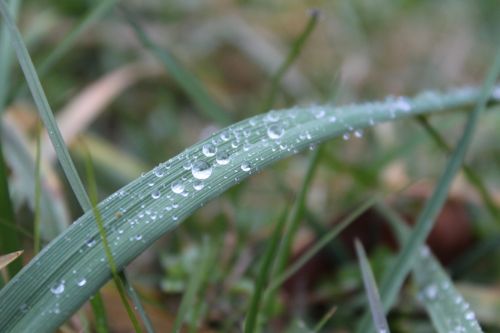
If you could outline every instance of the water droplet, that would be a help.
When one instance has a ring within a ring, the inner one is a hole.
[[[277,111],[273,110],[272,110],[268,112],[265,117],[264,120],[268,122],[275,122],[279,120],[279,113]]]
[[[161,192],[158,190],[153,191],[151,194],[151,196],[153,199],[157,199],[161,196]]]
[[[231,133],[230,132],[226,130],[227,131],[225,131],[220,134],[220,138],[224,141],[228,141],[230,139],[231,135]]]
[[[212,168],[210,164],[204,161],[199,160],[201,161],[195,161],[192,166],[192,175],[197,179],[203,180],[208,178],[211,176],[212,172]]]
[[[284,134],[284,130],[282,126],[278,125],[271,125],[267,130],[267,134],[271,140],[272,138],[273,140],[278,139]]]
[[[337,117],[335,116],[330,116],[328,119],[329,122],[331,123],[335,123],[337,121]]]
[[[248,162],[246,161],[241,164],[241,170],[242,170],[246,172],[250,171],[252,167],[252,165]]]
[[[86,241],[86,246],[90,248],[91,247],[92,247],[96,244],[96,240],[93,238],[90,239]]]
[[[164,172],[161,167],[162,166],[159,166],[155,168],[153,172],[156,177],[160,178],[164,176]]]
[[[139,234],[134,237],[136,241],[137,240],[138,241],[142,239],[143,237],[143,236]]]
[[[316,107],[312,109],[312,112],[316,119],[320,119],[324,117],[325,113],[325,112],[324,108],[320,107]]]
[[[355,130],[354,133],[355,137],[360,138],[364,137],[363,136],[363,130],[358,129],[360,130]]]
[[[348,133],[344,133],[342,137],[344,138],[342,139],[346,141],[350,139],[350,134]]]
[[[216,162],[220,165],[225,165],[229,163],[230,159],[230,155],[225,151],[221,151],[216,154]]]
[[[471,321],[476,319],[474,318],[476,318],[474,313],[472,311],[468,311],[465,315],[465,319]]]
[[[80,287],[84,286],[87,282],[88,281],[84,278],[81,278],[77,280],[77,285]]]
[[[204,187],[204,183],[200,180],[196,179],[198,180],[194,180],[192,184],[194,189],[197,191],[199,191],[203,189]]]
[[[59,295],[63,293],[65,289],[65,282],[66,281],[62,280],[61,281],[52,287],[51,287],[50,291],[55,295]]]
[[[184,188],[184,183],[178,180],[176,180],[171,184],[171,188],[173,192],[179,194],[183,192],[185,187]]]
[[[183,168],[186,170],[190,170],[192,167],[192,162],[190,160],[186,160],[183,164]]]
[[[431,300],[431,301],[436,299],[438,295],[438,288],[436,285],[432,284],[431,284],[426,287],[425,286],[424,293],[425,297],[429,300]]]
[[[411,106],[407,98],[403,97],[399,97],[395,100],[394,104],[395,108],[404,112],[408,112],[411,111]]]
[[[217,150],[216,146],[210,143],[206,143],[208,144],[203,145],[202,149],[202,153],[207,157],[211,157],[215,155],[217,151]]]

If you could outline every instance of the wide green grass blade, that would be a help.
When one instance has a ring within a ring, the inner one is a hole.
[[[264,255],[256,282],[255,289],[250,304],[248,313],[245,320],[244,329],[244,333],[250,333],[259,332],[259,315],[261,312],[261,301],[263,298],[265,289],[266,289],[273,266],[276,260],[276,253],[278,249],[285,224],[287,215],[285,209],[279,218],[268,247]]]
[[[496,81],[500,71],[500,50],[499,50],[489,71],[482,88],[474,110],[468,116],[466,124],[462,135],[456,146],[436,187],[432,195],[427,201],[418,218],[414,232],[397,257],[394,265],[395,269],[392,274],[385,275],[386,279],[383,279],[380,287],[382,300],[385,310],[388,311],[395,301],[400,288],[404,281],[412,266],[419,248],[423,245],[433,226],[436,218],[447,198],[449,188],[454,178],[461,167],[468,147],[469,147],[476,125],[482,112],[485,108],[488,101],[488,97],[492,92]],[[359,332],[368,332],[368,316],[366,313],[359,327]]]
[[[9,31],[15,51],[36,105],[40,116],[46,128],[57,155],[59,161],[70,185],[80,205],[85,212],[90,211],[98,211],[91,203],[80,178],[73,163],[56,122],[54,116],[44,92],[28,51],[22,39],[21,35],[10,14],[8,9],[3,0],[0,0],[0,13],[3,17]],[[136,329],[140,330],[137,321],[129,305],[124,296],[124,290],[117,275],[111,252],[106,250],[106,254],[125,307]],[[106,237],[102,242],[106,245]],[[97,312],[95,316],[101,316]],[[140,303],[135,305],[141,307]],[[107,250],[107,245],[103,248]]]
[[[190,308],[194,308],[197,296],[199,294],[204,282],[207,278],[211,268],[215,264],[214,247],[211,240],[209,238],[205,238],[198,258],[197,269],[190,278],[180,304],[178,312],[173,327],[172,332],[176,333],[180,332],[187,315]]]
[[[482,332],[475,315],[468,304],[454,286],[452,281],[438,261],[433,255],[427,246],[423,245],[420,249],[413,267],[413,274],[419,292],[418,297],[423,304],[437,332],[442,333],[456,332],[473,333],[477,333]],[[411,231],[402,218],[393,210],[383,203],[379,203],[376,208],[387,220],[395,232],[400,243],[405,243],[411,235]]]
[[[97,208],[101,212],[112,253],[118,269],[123,267],[164,234],[175,227],[200,207],[251,175],[273,163],[307,148],[312,144],[317,144],[351,131],[371,126],[376,123],[411,117],[420,114],[441,112],[452,109],[469,107],[477,102],[479,91],[473,88],[453,90],[442,94],[435,93],[420,95],[412,99],[408,98],[337,107],[329,105],[273,111],[237,123],[196,144],[127,185],[100,203]],[[103,257],[103,248],[92,212],[87,212],[51,243],[36,257],[5,287],[0,292],[0,331],[50,332],[58,327],[110,278],[110,272],[106,261]],[[200,163],[194,171],[184,169],[186,162],[205,162],[212,168],[200,173]],[[66,281],[64,292],[60,295],[53,294],[50,289],[62,280]],[[206,152],[216,148],[218,154],[206,156],[203,152],[203,145]],[[83,277],[87,283],[80,287],[76,282]],[[22,304],[30,305],[27,311],[20,311]],[[53,311],[57,303],[59,311]],[[491,97],[492,102],[499,101]]]
[[[380,333],[390,333],[387,320],[385,316],[384,309],[381,302],[380,297],[374,276],[364,249],[361,243],[356,238],[355,242],[355,246],[362,274],[362,278],[364,285],[373,321],[373,325],[376,331]]]
[[[217,102],[213,99],[199,80],[185,68],[182,65],[169,51],[160,47],[152,41],[137,21],[134,16],[123,4],[120,8],[126,20],[130,25],[137,37],[144,47],[151,51],[162,63],[175,81],[203,114],[209,118],[222,125],[228,125],[232,119],[227,112],[221,108]]]

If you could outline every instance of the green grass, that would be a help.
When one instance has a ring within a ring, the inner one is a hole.
[[[227,5],[178,2],[156,5],[146,0],[140,7],[130,2],[59,3],[45,12],[39,4],[0,0],[0,113],[3,117],[0,147],[0,332],[49,332],[57,330],[110,332],[120,322],[136,332],[171,331],[320,332],[355,329],[399,332],[414,331],[475,332],[500,330],[480,305],[490,303],[478,296],[469,304],[459,292],[462,280],[492,291],[498,274],[498,242],[485,243],[498,234],[498,191],[496,134],[498,129],[500,54],[481,87],[425,91],[412,97],[393,97],[390,92],[414,91],[461,82],[448,76],[463,68],[467,82],[476,82],[490,48],[473,40],[473,53],[460,58],[453,43],[435,39],[435,32],[461,21],[457,41],[480,33],[488,41],[497,41],[487,14],[495,12],[495,5],[480,4],[473,13],[465,3],[448,4],[444,16],[441,4],[419,3],[366,5],[363,1],[318,4],[319,10],[297,12],[305,5],[279,5],[275,2],[245,1]],[[95,122],[78,130],[83,139],[70,148],[63,140],[53,111],[78,94],[78,89],[124,63],[135,62],[159,61],[168,75],[145,79],[111,103]],[[442,210],[445,221],[466,219],[471,225],[445,230],[467,233],[474,245],[463,245],[452,266],[469,272],[454,282],[447,276],[445,266],[423,245]],[[35,36],[26,47],[20,31],[35,31],[39,13],[61,20],[61,27],[72,27],[68,35]],[[21,102],[26,84],[57,154],[59,167],[45,160],[30,101]],[[121,301],[115,301],[100,288],[113,278]],[[375,224],[381,219],[388,223],[400,246],[399,252],[390,248],[390,231]],[[179,263],[157,268],[158,253],[175,256]],[[425,130],[415,134],[404,119],[416,119]],[[90,198],[76,170],[87,170]],[[429,55],[423,62],[414,46],[426,44]],[[177,289],[159,289],[159,281],[178,281]],[[361,268],[361,275],[351,246],[356,236],[364,240],[355,244]],[[95,318],[90,326],[84,304],[89,300]],[[399,214],[417,221],[412,231],[405,226]],[[387,96],[379,101],[360,103],[360,96]],[[23,249],[25,266],[8,254]],[[470,110],[463,131],[457,130],[464,111]],[[313,96],[295,96],[302,86],[312,90]],[[22,79],[14,63],[14,50],[26,80]],[[461,169],[468,183],[454,182]],[[380,193],[391,198],[386,205],[379,202]],[[195,259],[186,253],[197,242]],[[406,40],[405,47],[393,45],[401,36]],[[471,144],[474,131],[481,124],[476,143]],[[145,300],[155,311],[146,311],[140,301]],[[408,288],[402,284],[413,271]],[[401,65],[412,54],[411,66]],[[270,111],[278,103],[288,107]],[[449,195],[452,182],[459,189]],[[359,324],[359,314],[368,308],[366,314]],[[453,148],[447,143],[460,136]],[[74,222],[67,228],[68,212]],[[254,49],[263,55],[256,62]],[[14,23],[21,7],[19,26]],[[278,207],[289,207],[281,216]],[[74,165],[70,151],[78,156]],[[381,281],[379,298],[376,280]],[[132,286],[140,286],[140,296]]]

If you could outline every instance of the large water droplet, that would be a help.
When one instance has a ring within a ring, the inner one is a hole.
[[[203,145],[202,149],[202,153],[207,157],[211,157],[215,155],[217,151],[217,150],[216,146],[210,143],[206,143],[208,144]]]
[[[270,138],[274,140],[274,139],[278,139],[284,134],[284,130],[282,126],[278,125],[271,125],[267,130],[267,134],[269,137]]]
[[[210,164],[204,161],[199,160],[201,161],[195,161],[192,166],[192,175],[197,179],[203,180],[208,178],[211,176],[212,172],[212,168]]]
[[[66,281],[62,280],[61,281],[52,287],[51,287],[50,291],[55,295],[59,295],[63,293],[65,289],[65,282]]]
[[[226,130],[227,131],[225,131],[220,134],[220,138],[224,141],[228,141],[231,137],[231,133],[230,132]]]
[[[153,173],[154,173],[156,177],[160,178],[164,176],[164,172],[162,167],[161,166],[157,166],[154,170]]]
[[[176,180],[171,184],[171,188],[173,192],[179,194],[183,192],[185,187],[184,188],[184,183],[178,180]]]
[[[224,165],[228,164],[230,160],[230,156],[228,152],[224,151],[221,151],[216,154],[216,162],[220,165]]]
[[[279,120],[279,113],[277,111],[273,110],[272,110],[268,112],[265,117],[264,120],[270,122],[275,122]]]

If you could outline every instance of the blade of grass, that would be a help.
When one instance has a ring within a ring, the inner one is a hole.
[[[3,223],[0,224],[0,253],[10,253],[21,249],[20,236],[16,228],[15,218],[8,185],[7,170],[3,155],[2,144],[0,144],[0,197],[2,198],[0,201],[0,219]],[[16,261],[11,265],[9,265],[8,270],[10,276],[14,276],[22,267],[22,263],[20,261]]]
[[[44,92],[28,51],[23,42],[22,37],[10,14],[8,9],[3,0],[0,0],[0,13],[3,17],[9,31],[13,46],[17,54],[18,59],[38,110],[56,152],[57,156],[72,190],[80,205],[84,211],[95,211],[87,194],[70,156],[54,117],[53,113]],[[111,253],[106,252],[107,257],[111,268],[115,267]],[[104,233],[100,233],[101,237],[104,235],[103,243],[106,251],[107,243]],[[131,317],[132,322],[138,327],[135,317]],[[124,305],[126,308],[131,306],[125,300]],[[121,296],[123,292],[123,289],[119,292]],[[141,307],[140,303],[135,306]]]
[[[377,332],[382,333],[386,333],[390,332],[388,324],[380,298],[376,282],[364,249],[362,245],[358,239],[355,239],[355,247],[362,274],[363,281],[373,321],[373,325]]]
[[[207,279],[208,273],[214,263],[214,259],[215,259],[212,242],[209,238],[205,238],[203,242],[202,249],[199,254],[198,263],[198,268],[190,278],[186,289],[182,298],[172,331],[176,333],[180,332],[183,324],[184,323],[189,309],[194,307],[195,305],[196,298],[199,293],[204,281]]]
[[[439,262],[430,251],[428,247],[424,245],[420,250],[413,266],[413,275],[419,291],[418,297],[425,307],[428,314],[432,320],[434,326],[438,333],[460,332],[475,333],[482,332],[473,312],[465,301],[463,297],[455,288],[452,281],[448,276]],[[400,243],[407,242],[411,234],[411,230],[397,213],[384,203],[380,202],[377,205],[377,209],[387,220],[395,232]]]
[[[66,34],[64,39],[60,42],[58,42],[56,46],[38,67],[38,72],[40,77],[45,76],[49,71],[76,43],[80,37],[85,32],[94,24],[98,21],[107,13],[112,9],[119,0],[103,0],[96,2],[96,4],[70,32]]]
[[[271,87],[269,93],[266,97],[261,108],[262,112],[268,111],[273,107],[280,85],[281,80],[291,66],[297,58],[301,52],[306,42],[310,36],[316,26],[320,16],[319,10],[313,8],[310,12],[309,19],[304,29],[298,37],[294,42],[285,60],[280,66],[276,72],[273,76],[271,80]]]
[[[294,274],[322,249],[347,227],[354,221],[371,207],[373,206],[378,199],[377,197],[373,197],[363,203],[356,208],[346,217],[339,223],[321,237],[314,245],[289,267],[273,280],[266,292],[269,293],[277,289],[289,278]]]
[[[263,297],[265,289],[267,286],[272,268],[276,260],[276,252],[278,248],[285,224],[287,215],[285,209],[279,218],[268,248],[265,253],[259,272],[256,283],[254,292],[250,304],[247,316],[244,325],[244,333],[253,333],[259,331],[259,317],[261,306],[261,300]]]
[[[91,297],[90,302],[93,313],[95,317],[95,330],[99,333],[109,333],[107,321],[107,317],[104,302],[101,294],[98,292]]]
[[[41,127],[39,122],[37,127],[36,144],[35,170],[35,177],[34,175],[35,183],[35,192],[34,199],[35,197],[34,214],[34,229],[33,233],[34,237],[34,254],[36,254],[40,251],[41,247],[40,225],[41,223]]]
[[[417,251],[425,241],[433,226],[436,218],[446,200],[448,191],[452,181],[462,165],[467,149],[469,146],[478,120],[488,101],[488,97],[491,93],[500,71],[500,49],[499,49],[482,87],[478,101],[474,109],[468,116],[464,130],[460,138],[432,195],[426,203],[417,220],[416,226],[412,235],[397,257],[394,266],[397,269],[391,274],[386,275],[386,279],[382,281],[380,290],[385,311],[388,311],[394,302],[401,286],[410,270],[413,264]],[[366,313],[360,325],[359,332],[368,332],[368,316]]]
[[[142,332],[142,330],[132,308],[130,306],[126,297],[125,287],[120,278],[109,244],[104,226],[104,222],[101,214],[97,206],[97,189],[90,153],[88,152],[86,160],[86,169],[88,186],[92,207],[92,211],[95,217],[95,220],[97,224],[100,236],[112,276],[113,280],[118,291],[122,302],[124,306],[136,332]]]
[[[9,82],[10,71],[12,59],[12,50],[10,44],[11,44],[9,30],[4,22],[0,27],[0,115],[3,114],[4,110],[6,106],[6,102],[9,91],[8,92],[9,86],[6,82]],[[11,0],[9,3],[9,9],[13,18],[17,17],[18,10],[22,1],[16,0]]]
[[[152,323],[147,313],[143,307],[141,302],[140,297],[136,291],[130,283],[128,278],[124,270],[119,272],[119,277],[127,292],[127,293],[134,304],[140,306],[136,306],[136,311],[139,312],[145,326],[146,332],[154,332],[154,328]]]
[[[471,167],[464,163],[462,166],[465,175],[470,184],[475,188],[482,200],[490,214],[494,219],[495,221],[500,222],[500,209],[498,208],[489,191],[482,179]],[[433,140],[434,140],[438,147],[448,154],[451,153],[451,149],[444,139],[439,133],[429,122],[426,117],[420,116],[416,118],[419,123],[426,131]]]
[[[325,326],[335,313],[337,309],[337,306],[333,306],[321,319],[312,330],[312,333],[319,333],[322,329]]]
[[[227,112],[222,109],[219,105],[209,94],[202,84],[196,77],[183,67],[181,63],[168,51],[160,47],[150,39],[133,15],[123,4],[119,6],[124,18],[129,24],[142,45],[151,52],[160,60],[174,80],[204,115],[221,125],[226,125],[230,123],[231,119]]]
[[[0,269],[3,269],[13,262],[16,259],[22,255],[23,251],[24,250],[19,250],[21,251],[17,251],[3,255],[0,256]]]
[[[98,207],[103,219],[113,255],[118,269],[123,267],[137,256],[156,240],[184,220],[200,207],[256,172],[277,161],[332,138],[340,136],[347,131],[365,128],[376,123],[406,118],[420,114],[441,112],[452,109],[469,107],[477,101],[479,94],[477,89],[460,89],[441,94],[435,93],[429,99],[429,93],[405,100],[410,108],[398,109],[393,101],[378,102],[336,107],[329,105],[320,106],[325,114],[318,119],[318,107],[295,108],[259,115],[235,124],[196,144],[130,183],[100,203]],[[107,261],[101,261],[103,249],[93,213],[88,211],[52,242],[16,276],[15,283],[11,282],[0,291],[0,331],[35,331],[40,333],[53,331],[63,322],[110,278]],[[183,166],[186,161],[202,160],[212,166],[210,178],[203,180],[204,188],[200,191],[193,190],[192,183],[199,180],[194,178],[191,170],[185,170]],[[219,158],[227,156],[228,163],[222,165],[216,162],[216,156],[206,157],[202,152],[202,146],[212,144],[218,149]],[[238,136],[246,132],[247,147],[234,147],[222,138]],[[68,281],[65,286],[64,297],[55,297],[49,288],[62,279]],[[268,128],[276,125],[283,129],[279,141],[268,136]],[[75,276],[87,276],[87,284],[82,288],[75,283]],[[51,309],[57,304],[66,311],[47,313],[45,309]],[[32,307],[26,312],[20,312],[19,307],[25,303]],[[492,96],[491,100],[494,104],[500,102]],[[281,149],[279,145],[286,145],[287,149]],[[51,274],[45,269],[50,266]],[[147,210],[153,215],[145,215]]]

